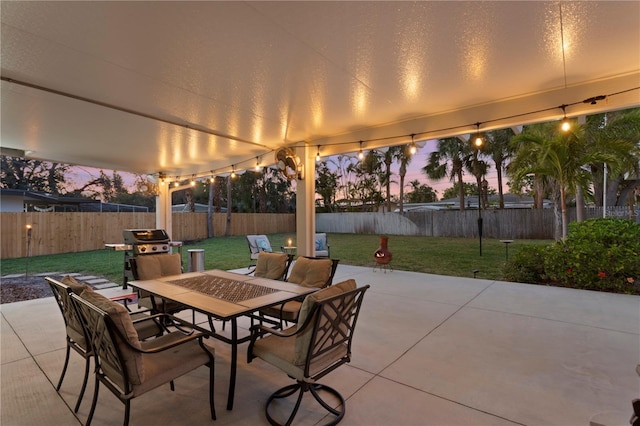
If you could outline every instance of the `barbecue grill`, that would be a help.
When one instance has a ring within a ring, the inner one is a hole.
[[[131,250],[134,256],[165,253],[170,253],[170,239],[165,230],[161,229],[123,229],[124,244],[131,246]]]
[[[161,229],[123,229],[124,247],[124,259],[123,282],[123,288],[127,289],[127,282],[133,279],[133,275],[129,259],[139,256],[144,256],[171,253],[171,246],[181,246],[181,244],[173,244],[165,230]]]

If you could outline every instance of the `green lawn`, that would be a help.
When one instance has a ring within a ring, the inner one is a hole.
[[[425,237],[409,236],[389,236],[388,248],[393,254],[392,265],[394,269],[454,276],[473,277],[473,270],[479,270],[478,278],[502,280],[502,267],[505,261],[505,245],[496,239],[482,239],[482,256],[479,255],[479,243],[477,239]],[[1,260],[0,271],[2,275],[23,273],[28,269],[29,274],[45,272],[75,272],[103,276],[118,283],[122,282],[123,253],[105,250],[32,257],[28,259],[24,258]],[[218,237],[197,242],[183,246],[183,256],[186,268],[187,262],[187,250],[192,248],[205,249],[205,269],[233,269],[247,267],[249,263],[249,252],[245,236],[233,237]],[[341,264],[374,267],[373,253],[379,246],[379,235],[329,234],[329,240],[331,247],[331,257],[339,259]],[[270,234],[269,238],[275,250],[286,243],[287,238],[296,238],[293,234]],[[517,240],[509,246],[510,254],[515,252],[521,244],[550,244],[550,240]]]

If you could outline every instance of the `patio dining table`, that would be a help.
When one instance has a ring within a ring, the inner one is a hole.
[[[228,411],[233,409],[237,364],[237,345],[250,340],[250,335],[238,337],[237,319],[242,316],[250,315],[259,309],[279,304],[313,292],[316,288],[310,288],[286,282],[256,277],[219,270],[208,270],[164,277],[152,280],[137,280],[129,283],[132,287],[147,291],[159,297],[185,305],[194,310],[223,321],[231,321],[231,338],[212,330],[212,337],[231,345],[231,355],[230,376],[227,406]]]

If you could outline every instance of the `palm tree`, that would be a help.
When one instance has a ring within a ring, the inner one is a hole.
[[[510,146],[511,139],[515,134],[512,129],[500,129],[486,132],[485,135],[488,142],[485,146],[483,152],[493,160],[497,174],[498,188],[499,204],[499,208],[504,209],[503,179],[503,173],[502,173],[506,166],[506,161],[512,156],[512,150]]]
[[[559,204],[561,211],[562,238],[566,238],[568,222],[566,208],[566,201],[568,194],[575,194],[578,185],[586,189],[589,185],[591,176],[582,166],[599,162],[615,162],[615,156],[597,149],[592,145],[587,144],[584,135],[584,127],[575,125],[572,130],[566,133],[558,131],[557,123],[543,123],[528,126],[524,132],[514,137],[512,141],[516,150],[509,170],[515,179],[520,179],[529,174],[538,174],[553,180],[558,189],[559,197]]]
[[[453,183],[459,182],[459,200],[460,210],[464,210],[464,191],[462,183],[462,177],[464,173],[465,166],[468,162],[469,157],[473,155],[469,143],[455,137],[440,139],[438,142],[438,147],[437,151],[431,153],[427,165],[421,169],[428,177],[435,180],[439,180],[448,176]]]
[[[399,153],[397,157],[400,162],[399,174],[400,178],[399,199],[399,212],[402,214],[404,211],[404,183],[408,166],[412,159],[412,155],[410,151],[410,146],[406,145],[404,146],[400,146]]]
[[[606,163],[610,172],[606,183],[607,193],[607,200],[615,200],[614,205],[624,205],[628,196],[640,182],[640,121],[640,108],[633,109],[589,116],[584,124],[586,143],[593,145],[597,149],[604,152],[609,152],[618,159],[615,163]],[[591,163],[589,167],[593,176],[594,195],[598,205],[603,205],[604,183],[604,163]]]

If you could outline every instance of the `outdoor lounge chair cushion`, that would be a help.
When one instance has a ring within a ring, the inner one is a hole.
[[[155,279],[166,276],[174,275],[178,275],[182,273],[181,258],[179,253],[174,253],[172,254],[162,254],[156,255],[138,256],[136,259],[136,267],[138,279],[145,280]]]
[[[260,252],[257,261],[254,276],[277,280],[282,278],[287,264],[288,255],[284,253],[278,253]]]
[[[131,319],[129,311],[121,304],[111,300],[96,292],[92,291],[84,291],[80,296],[101,310],[108,314],[122,336],[126,338],[131,345],[139,349],[142,347],[136,330]],[[121,351],[127,371],[129,379],[133,384],[141,384],[144,380],[144,372],[141,353],[136,352],[127,346],[125,342],[118,341],[118,345]],[[105,361],[102,365],[103,369],[109,369],[111,364]],[[116,378],[119,373],[108,375]]]
[[[289,277],[286,281],[309,287],[321,288],[327,283],[332,271],[332,259],[309,259],[301,256],[297,258],[293,266]]]
[[[271,252],[273,251],[269,241],[267,237],[265,236],[260,236],[255,239],[256,246],[259,252]]]
[[[329,257],[329,250],[327,238],[327,233],[316,233],[315,236],[315,257]]]

